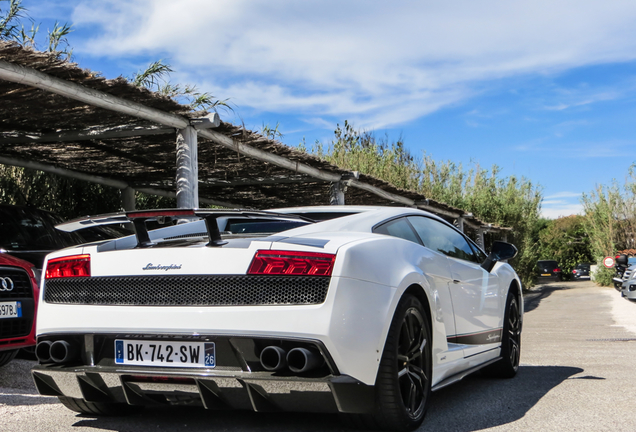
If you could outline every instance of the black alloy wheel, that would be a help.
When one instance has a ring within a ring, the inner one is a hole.
[[[412,419],[416,420],[420,418],[425,407],[427,396],[427,389],[430,385],[430,378],[424,352],[430,342],[425,330],[425,324],[421,312],[415,307],[411,307],[406,312],[401,325],[398,346],[397,359],[398,379],[402,401],[407,414]]]
[[[398,304],[389,329],[379,367],[375,385],[375,402],[373,412],[368,414],[347,414],[342,417],[352,426],[362,429],[376,429],[398,431],[410,431],[418,428],[424,419],[431,391],[432,361],[432,343],[428,311],[416,297],[410,294],[405,294]]]
[[[518,370],[520,361],[522,320],[521,319],[521,312],[518,297],[514,292],[509,292],[506,303],[501,350],[501,359],[483,370],[489,376],[501,378],[511,378],[515,376]]]

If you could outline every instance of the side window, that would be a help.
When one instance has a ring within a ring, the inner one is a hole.
[[[481,251],[481,250],[474,242],[470,242],[478,263],[483,263],[487,257],[485,253]]]
[[[385,223],[374,228],[373,232],[379,234],[383,234],[401,238],[407,240],[420,244],[421,243],[410,224],[409,224],[407,220],[403,218],[399,218]]]
[[[440,222],[433,219],[421,216],[412,216],[408,218],[426,247],[430,248],[450,257],[476,262],[477,260],[470,245],[464,236],[454,229]]]

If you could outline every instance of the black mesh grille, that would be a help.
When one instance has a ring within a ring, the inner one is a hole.
[[[10,299],[16,299],[33,298],[33,292],[30,279],[26,271],[20,268],[10,267],[0,267],[0,278],[9,278],[13,284],[13,289],[10,291],[0,291],[0,301]]]
[[[324,302],[330,281],[330,277],[272,276],[140,276],[118,277],[66,278],[46,280],[44,299],[47,303],[106,305],[193,306],[281,305],[299,305],[318,304]]]
[[[26,336],[30,333],[32,326],[32,319],[26,318],[12,318],[8,319],[0,319],[0,339]]]

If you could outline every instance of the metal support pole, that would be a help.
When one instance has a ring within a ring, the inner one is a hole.
[[[125,211],[131,211],[135,210],[135,191],[132,187],[128,187],[121,190],[121,196],[122,206]]]
[[[486,232],[482,229],[479,229],[477,232],[477,238],[476,243],[477,241],[478,246],[485,250],[484,233]]]
[[[192,126],[177,130],[177,163],[176,178],[177,188],[176,192],[177,202],[177,208],[199,208],[198,189],[198,167],[197,144],[197,132]]]
[[[464,219],[463,217],[459,217],[458,219],[457,217],[457,228],[462,232],[464,232]]]
[[[339,181],[331,184],[330,191],[330,205],[345,205],[345,196],[346,186],[343,181]]]

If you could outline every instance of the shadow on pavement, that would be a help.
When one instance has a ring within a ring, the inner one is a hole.
[[[532,291],[524,293],[524,312],[529,312],[537,308],[542,300],[548,297],[556,291],[560,291],[574,289],[580,286],[578,281],[576,282],[557,282],[549,284],[543,284],[535,286]]]
[[[549,391],[574,375],[584,372],[581,368],[552,366],[521,366],[516,378],[508,380],[489,379],[477,374],[458,383],[433,393],[427,416],[420,431],[436,430],[471,431],[508,424],[521,418]],[[116,431],[124,430],[183,431],[191,432],[215,430],[234,431],[337,431],[348,430],[334,414],[279,413],[262,413],[231,411],[207,411],[201,408],[174,407],[164,408],[148,408],[139,414],[128,417],[96,418],[78,415],[73,427],[88,427],[99,430]]]
[[[469,377],[454,386],[450,386],[434,393],[425,422],[419,430],[423,431],[443,430],[462,431],[475,431],[503,425],[519,420],[551,390],[574,375],[584,372],[582,368],[557,366],[521,366],[515,378],[502,380],[487,378],[477,374]]]

